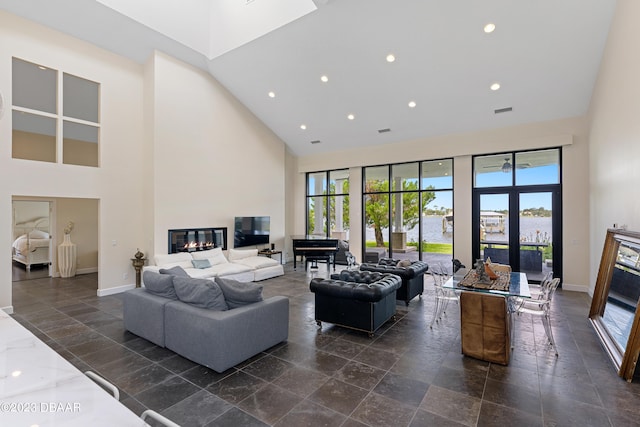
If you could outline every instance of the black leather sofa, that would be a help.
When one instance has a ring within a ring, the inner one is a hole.
[[[313,278],[310,283],[310,289],[315,295],[315,320],[320,328],[323,321],[341,326],[366,332],[372,337],[376,330],[391,318],[395,316],[396,308],[396,292],[401,286],[401,277],[391,274],[353,270],[343,270],[342,272],[332,275],[330,279],[320,278]]]
[[[416,296],[422,294],[424,290],[424,275],[428,268],[428,264],[423,261],[412,261],[410,265],[406,266],[397,266],[400,260],[389,258],[381,258],[377,264],[371,263],[362,263],[359,270],[393,274],[399,276],[402,280],[402,285],[396,294],[396,299],[403,301],[408,306],[410,301]]]

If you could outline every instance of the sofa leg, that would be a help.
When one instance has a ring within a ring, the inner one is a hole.
[[[368,332],[368,336],[369,338],[373,338],[374,337],[374,333],[372,332]]]
[[[318,320],[316,322],[318,327],[319,327],[320,330],[322,327],[322,322]]]

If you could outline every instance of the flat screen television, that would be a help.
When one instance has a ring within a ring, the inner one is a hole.
[[[256,216],[254,217],[235,217],[234,234],[234,248],[261,245],[269,243],[270,225],[270,216]]]

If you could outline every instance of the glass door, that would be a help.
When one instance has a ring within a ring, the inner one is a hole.
[[[478,226],[480,253],[482,258],[485,260],[489,259],[493,262],[503,264],[511,265],[510,258],[510,247],[511,247],[509,230],[510,196],[508,193],[496,193],[492,194],[481,194],[479,216],[475,219]]]
[[[530,280],[539,281],[544,277],[546,273],[553,270],[553,192],[547,192],[519,193],[519,249],[520,271],[525,272]]]
[[[542,150],[487,155],[474,157],[473,222],[473,252],[474,258],[490,259],[494,262],[509,264],[513,270],[526,273],[529,281],[538,282],[549,272],[553,271],[554,277],[562,277],[562,237],[561,215],[562,198],[560,149],[546,149]]]

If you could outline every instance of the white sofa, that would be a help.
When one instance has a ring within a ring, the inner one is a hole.
[[[282,266],[277,260],[258,255],[258,249],[250,249],[244,250],[232,249],[228,250],[228,260],[223,253],[221,247],[206,251],[192,252],[183,252],[172,254],[162,254],[154,256],[155,266],[144,266],[144,270],[159,272],[160,269],[168,269],[179,265],[193,278],[208,278],[223,277],[232,279],[242,282],[250,282],[263,280],[285,274]],[[209,266],[203,268],[195,268],[193,260],[200,261],[207,259]]]

